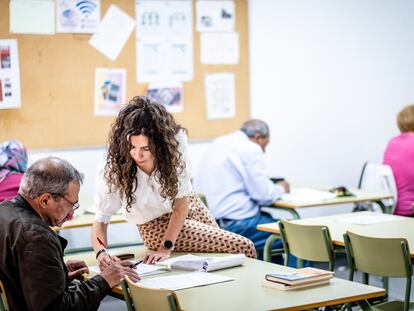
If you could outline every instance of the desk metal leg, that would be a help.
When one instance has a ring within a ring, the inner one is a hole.
[[[284,250],[282,249],[272,250],[272,246],[273,244],[276,240],[281,238],[279,234],[271,234],[267,239],[264,246],[264,252],[263,257],[264,261],[269,262],[271,262],[271,256],[274,255],[280,255],[284,253]]]

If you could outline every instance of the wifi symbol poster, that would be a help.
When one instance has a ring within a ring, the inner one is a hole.
[[[95,33],[100,22],[100,13],[101,9],[100,0],[58,0],[56,13],[57,15],[56,22],[57,20],[57,32],[66,33]]]

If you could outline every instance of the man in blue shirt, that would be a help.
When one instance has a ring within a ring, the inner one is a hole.
[[[201,163],[200,168],[194,179],[194,187],[206,196],[209,207],[215,218],[224,229],[248,237],[254,244],[261,260],[265,241],[270,234],[256,229],[257,225],[276,221],[269,214],[261,211],[260,207],[270,205],[284,194],[290,191],[287,181],[280,181],[275,184],[269,179],[266,169],[264,153],[269,140],[269,129],[267,124],[261,120],[253,119],[245,122],[239,131],[217,138],[212,144]],[[281,241],[276,241],[274,246],[281,247]]]

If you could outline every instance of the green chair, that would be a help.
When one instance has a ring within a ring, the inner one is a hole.
[[[173,291],[164,289],[153,289],[144,287],[139,284],[134,282],[130,280],[128,276],[125,276],[125,279],[121,282],[121,286],[123,291],[124,298],[127,306],[128,311],[151,311],[155,310],[160,311],[178,311],[182,310],[178,303],[178,299],[176,295]]]
[[[349,268],[349,280],[353,281],[355,270],[362,272],[363,279],[363,283],[369,284],[369,274],[386,277],[406,277],[405,301],[394,301],[382,303],[372,306],[367,306],[373,310],[407,310],[414,309],[414,304],[410,304],[411,278],[413,274],[412,263],[410,259],[410,253],[407,240],[403,238],[379,238],[363,236],[348,231],[344,236],[345,245]]]
[[[322,262],[325,262],[329,264],[329,270],[333,272],[334,268],[335,252],[328,228],[326,226],[308,225],[296,224],[286,220],[282,220],[278,223],[282,240],[284,249],[286,254],[285,259],[285,266],[288,262],[288,255],[291,254],[298,258],[298,267],[303,267],[303,260]]]
[[[202,193],[198,193],[198,195],[200,199],[205,205],[208,209],[208,207],[207,200],[205,195]]]
[[[8,311],[9,309],[9,308],[5,291],[4,287],[1,281],[0,282],[0,311]]]

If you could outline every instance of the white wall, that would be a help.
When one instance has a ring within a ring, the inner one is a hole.
[[[298,184],[341,185],[356,186],[363,161],[382,161],[382,155],[388,140],[399,132],[395,124],[395,115],[404,106],[414,101],[414,0],[250,0],[249,5],[249,37],[251,108],[252,116],[267,121],[271,126],[271,141],[267,155],[271,174],[285,176],[292,182]]]

